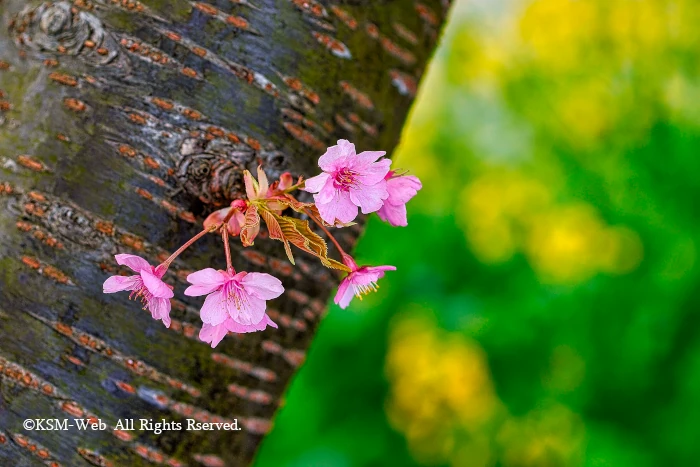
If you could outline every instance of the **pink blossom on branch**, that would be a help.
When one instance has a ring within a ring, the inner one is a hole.
[[[199,337],[206,342],[210,342],[214,347],[225,336],[227,331],[242,333],[264,330],[269,325],[276,328],[278,326],[266,315],[266,301],[279,297],[285,291],[280,280],[268,274],[227,271],[218,271],[212,268],[207,268],[191,274],[186,278],[192,285],[185,290],[185,295],[192,296],[208,295],[201,309],[200,316],[204,324]]]
[[[344,140],[339,140],[336,146],[329,147],[324,155],[319,158],[319,165],[324,172],[319,175],[306,180],[304,190],[313,193],[316,206],[322,219],[329,224],[352,222],[357,216],[359,207],[365,215],[379,210],[389,195],[387,191],[385,177],[389,171],[391,161],[387,159],[376,160],[385,155],[385,151],[366,151],[356,155],[354,144]]]
[[[162,320],[166,327],[170,327],[171,321],[169,315],[171,308],[170,298],[174,296],[171,286],[161,280],[167,269],[161,265],[153,268],[145,259],[135,255],[119,254],[114,256],[118,264],[127,266],[138,274],[130,276],[111,276],[103,284],[103,293],[113,293],[121,291],[132,291],[130,298],[140,298],[144,306],[144,309],[148,309],[155,320]]]
[[[354,295],[362,300],[362,296],[378,289],[377,281],[384,276],[386,271],[391,271],[396,270],[396,267],[387,265],[374,267],[370,266],[366,266],[358,267],[354,260],[349,255],[343,255],[343,263],[350,268],[351,272],[341,281],[334,299],[334,303],[344,309],[349,305]]]
[[[394,226],[407,226],[407,222],[406,203],[415,196],[422,187],[420,180],[416,176],[397,175],[396,171],[390,171],[385,178],[387,182],[387,190],[389,194],[382,207],[377,211],[377,215],[383,220]]]

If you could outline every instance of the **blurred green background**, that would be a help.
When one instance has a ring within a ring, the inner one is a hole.
[[[396,265],[399,269],[382,279],[380,292],[344,310],[332,306],[257,458],[256,466],[698,466],[700,459],[700,296],[697,242],[700,225],[700,7],[696,0],[458,0],[407,126],[394,163],[421,177],[425,187],[409,205],[409,227],[393,229],[373,217],[355,253],[363,263]]]

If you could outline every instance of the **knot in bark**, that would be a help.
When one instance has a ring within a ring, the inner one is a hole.
[[[65,55],[78,56],[96,65],[106,64],[113,60],[119,53],[116,43],[105,30],[102,21],[90,13],[73,9],[68,1],[61,1],[55,3],[47,2],[35,7],[25,7],[14,20],[11,27],[17,44],[38,52],[47,52]]]
[[[243,195],[244,189],[242,171],[246,168],[246,164],[253,160],[254,152],[242,144],[234,144],[221,139],[209,141],[201,139],[190,138],[184,141],[180,150],[182,156],[177,167],[176,176],[184,189],[190,194],[196,196],[204,203],[215,207],[222,206]]]

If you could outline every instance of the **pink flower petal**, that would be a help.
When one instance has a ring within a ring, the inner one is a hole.
[[[237,322],[241,324],[257,324],[263,319],[266,309],[266,301],[253,295],[250,295],[244,292],[241,297],[240,308],[237,308],[232,304],[228,306],[229,315]]]
[[[347,276],[341,283],[333,301],[343,309],[347,308],[351,301],[354,296],[354,291],[350,284]]]
[[[332,146],[328,148],[325,154],[320,157],[318,163],[322,170],[326,172],[330,172],[341,166],[348,158],[355,155],[355,145],[346,140],[343,139],[338,141],[336,146]]]
[[[231,208],[227,206],[227,208],[220,209],[211,213],[204,221],[203,225],[205,229],[207,229],[213,226],[221,223],[229,212]]]
[[[334,300],[335,303],[338,303],[339,297],[343,296],[350,285],[350,284],[346,276],[341,282],[338,287],[337,293],[336,294]]]
[[[422,187],[420,180],[414,176],[401,176],[397,177],[394,177],[387,180],[387,191],[390,192],[386,202],[396,205],[405,204],[413,198]]]
[[[206,343],[210,343],[212,348],[214,348],[221,342],[228,332],[227,326],[224,322],[216,326],[205,323],[200,331],[199,335],[199,339]]]
[[[259,331],[263,331],[268,325],[274,328],[278,328],[277,324],[272,321],[266,313],[263,318],[260,322],[256,324],[246,325],[238,323],[233,320],[227,320],[226,324],[228,329],[232,332],[239,333],[247,333]]]
[[[173,291],[168,285],[155,275],[149,271],[145,270],[141,270],[141,276],[144,284],[150,293],[155,297],[168,299],[173,297],[174,295]]]
[[[373,163],[378,159],[387,153],[384,151],[363,151],[355,156],[352,160],[351,164],[353,168],[359,169],[363,169],[369,166]]]
[[[375,163],[371,164],[366,168],[358,173],[357,180],[364,185],[371,186],[383,181],[390,170],[391,161],[388,159],[383,159]]]
[[[222,286],[227,279],[227,277],[222,273],[212,268],[207,268],[188,275],[186,280],[193,285],[189,287],[185,290],[184,294],[188,296],[199,296],[208,294],[216,290]]]
[[[339,195],[339,190],[336,189],[334,179],[333,177],[329,176],[326,181],[326,182],[319,192],[318,194],[314,195],[314,199],[315,203],[319,204],[324,204],[332,202],[334,198]]]
[[[349,195],[347,192],[337,191],[335,196],[331,202],[322,204],[317,203],[316,206],[323,220],[329,224],[334,224],[336,219],[343,223],[351,222],[357,217],[358,211],[357,205],[353,204]]]
[[[139,273],[143,270],[153,271],[151,265],[144,259],[140,257],[135,255],[125,254],[118,254],[114,256],[116,260],[119,265],[124,265],[136,272]]]
[[[272,327],[276,329],[278,328],[278,326],[266,313],[263,320],[256,326],[261,326],[263,325]],[[263,330],[266,328],[263,328],[259,330]]]
[[[304,190],[305,191],[313,193],[318,193],[323,187],[326,183],[330,177],[330,175],[324,172],[314,177],[310,178],[305,181]]]
[[[245,216],[240,210],[236,210],[236,211],[233,215],[228,222],[228,226],[227,226],[229,233],[233,236],[238,236],[242,229],[242,227],[245,223]]]
[[[129,290],[129,291],[138,289],[141,285],[141,277],[137,275],[125,277],[126,276],[114,276],[110,277],[104,282],[103,287],[103,293],[114,293],[120,291]]]
[[[405,204],[400,204],[396,205],[390,204],[387,199],[381,209],[377,211],[377,215],[386,222],[395,227],[400,226],[404,227],[407,226],[407,213]]]
[[[236,274],[229,279],[227,280],[230,280],[240,283],[243,279],[248,273],[244,271],[241,271]]]
[[[152,298],[148,303],[148,308],[150,311],[153,318],[157,320],[162,320],[166,327],[169,328],[171,323],[171,318],[170,320],[169,314],[171,310],[171,304],[169,300],[164,298]]]
[[[397,269],[393,266],[382,266],[372,267],[364,266],[347,276],[352,285],[366,285],[377,281],[384,276],[386,271],[392,271]]]
[[[203,322],[214,326],[223,323],[229,316],[226,307],[226,297],[219,291],[215,291],[207,296],[201,309],[200,316]]]
[[[259,298],[265,300],[273,299],[279,297],[284,292],[284,288],[280,280],[266,273],[249,273],[240,281],[246,291],[250,294],[254,295]]]
[[[372,186],[365,186],[355,189],[351,189],[349,193],[351,201],[355,204],[360,207],[363,213],[366,214],[379,210],[382,206],[384,200],[388,197],[388,193],[386,189],[386,181],[382,181]]]

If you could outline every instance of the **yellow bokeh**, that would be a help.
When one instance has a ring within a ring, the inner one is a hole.
[[[596,30],[599,23],[599,13],[596,2],[579,0],[535,0],[527,6],[522,16],[520,25],[522,40],[534,57],[535,61],[556,71],[569,70],[578,66],[598,35]]]
[[[685,56],[692,54],[700,38],[700,11],[691,0],[511,0],[491,28],[469,22],[453,39],[452,52],[456,58],[451,66],[454,82],[467,84],[475,94],[486,85],[495,100],[510,92],[513,86],[537,76],[538,81],[518,104],[523,116],[546,133],[578,149],[586,149],[604,143],[610,134],[627,141],[639,140],[648,128],[654,116],[666,108],[690,107],[673,98],[665,99],[663,90],[677,88],[679,74],[695,87],[698,79]],[[692,118],[696,125],[700,119]]]
[[[618,98],[612,91],[609,84],[600,80],[591,79],[584,82],[564,87],[557,96],[555,117],[560,120],[555,123],[561,126],[560,131],[571,141],[576,142],[577,146],[583,146],[594,142],[612,128],[617,121],[617,114],[618,110],[616,106]]]
[[[500,409],[500,403],[494,393],[484,352],[478,344],[462,336],[438,329],[434,323],[424,315],[419,314],[409,318],[405,318],[395,323],[390,337],[386,365],[386,373],[391,385],[390,397],[387,403],[387,415],[394,428],[404,433],[416,458],[426,462],[451,462],[461,455],[459,449],[461,443],[455,443],[455,431],[462,430],[474,434],[474,441],[481,452],[480,458],[490,459],[490,449],[483,438],[480,442],[477,433]]]
[[[554,402],[534,409],[521,417],[512,416],[495,393],[484,351],[478,344],[462,335],[439,329],[424,309],[404,315],[393,323],[386,362],[386,374],[390,384],[390,391],[386,406],[387,416],[392,426],[406,437],[411,452],[417,461],[425,465],[446,464],[457,467],[489,467],[497,464],[512,467],[576,466],[580,464],[584,435],[583,425],[578,415],[565,406]],[[555,349],[551,361],[551,371],[544,383],[551,391],[566,392],[581,384],[585,371],[583,362],[573,349],[563,346]]]
[[[587,280],[599,272],[623,273],[631,271],[638,265],[642,258],[641,242],[636,234],[628,229],[612,229],[606,225],[591,206],[584,204],[577,204],[561,207],[556,207],[537,216],[525,247],[529,260],[544,282],[574,284]]]
[[[458,212],[458,217],[464,228],[468,239],[476,256],[485,263],[500,263],[509,260],[522,243],[523,221],[531,219],[533,215],[551,203],[551,195],[549,189],[543,184],[513,172],[495,171],[486,174],[476,179],[465,188],[461,197],[461,208]]]
[[[641,241],[636,233],[625,227],[609,227],[592,206],[583,203],[569,204],[555,204],[552,186],[513,172],[491,171],[477,178],[464,189],[461,198],[461,208],[457,213],[468,241],[476,257],[486,264],[495,264],[507,261],[517,252],[523,252],[542,281],[547,283],[574,284],[582,282],[601,272],[616,274],[622,274],[634,270],[642,260],[643,252]]]
[[[562,466],[573,467],[583,464],[583,442],[585,438],[584,425],[580,417],[565,406],[552,401],[543,407],[532,410],[523,417],[512,417],[503,424],[498,434],[497,440],[503,448],[502,464],[506,467],[558,467]]]

